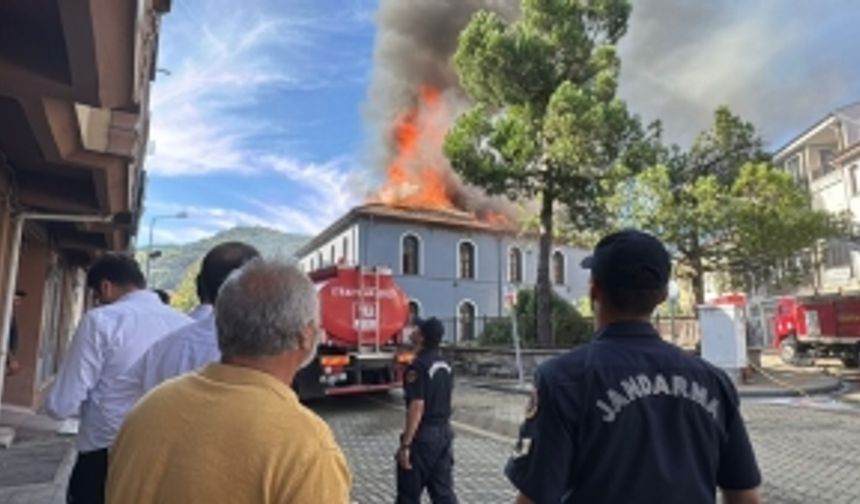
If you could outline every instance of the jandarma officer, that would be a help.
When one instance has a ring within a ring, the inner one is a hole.
[[[434,504],[456,504],[457,500],[453,487],[453,455],[452,450],[453,436],[450,424],[453,381],[452,371],[448,363],[444,361],[439,351],[439,345],[444,335],[444,328],[441,322],[434,317],[417,322],[417,327],[412,336],[417,352],[416,358],[407,370],[404,379],[404,389],[407,406],[406,426],[401,438],[401,444],[397,456],[397,504],[419,504],[422,491],[426,488]]]
[[[636,231],[624,231],[604,237],[582,265],[591,270],[590,294],[597,331],[592,342],[541,365],[535,376],[535,391],[514,453],[505,472],[520,493],[516,504],[601,503],[713,503],[719,487],[727,504],[758,504],[761,475],[740,413],[737,390],[724,372],[664,341],[649,321],[655,308],[666,299],[671,270],[670,256],[660,241],[650,235]]]

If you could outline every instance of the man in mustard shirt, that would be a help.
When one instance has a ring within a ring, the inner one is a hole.
[[[270,503],[275,504],[348,503],[351,483],[350,470],[328,426],[312,412],[300,404],[290,385],[296,372],[314,357],[319,329],[319,307],[315,288],[307,277],[291,265],[254,260],[232,276],[221,288],[216,304],[216,321],[222,362],[162,384],[142,399],[126,420],[111,451],[107,493],[109,504],[153,504]]]

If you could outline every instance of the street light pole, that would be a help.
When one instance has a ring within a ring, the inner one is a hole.
[[[187,212],[183,211],[175,214],[153,216],[150,221],[149,232],[149,239],[146,257],[146,279],[148,283],[151,279],[151,261],[153,258],[154,250],[153,252],[154,231],[156,223],[159,219],[185,219],[189,216]]]

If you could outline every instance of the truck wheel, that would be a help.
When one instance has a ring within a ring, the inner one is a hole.
[[[811,366],[813,363],[813,359],[811,359],[799,344],[795,336],[789,336],[782,340],[780,344],[780,358],[785,363],[794,366]]]
[[[860,348],[854,350],[851,354],[843,355],[841,359],[844,367],[849,368],[856,368],[860,367]]]

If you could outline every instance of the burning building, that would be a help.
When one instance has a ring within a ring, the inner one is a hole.
[[[506,222],[489,222],[478,218],[472,213],[454,209],[396,206],[379,203],[371,203],[353,209],[314,238],[297,253],[302,268],[307,272],[334,264],[386,266],[390,268],[397,282],[409,295],[412,312],[421,316],[436,316],[446,324],[446,338],[454,343],[472,340],[480,335],[487,320],[503,316],[506,294],[534,286],[536,281],[538,241],[536,236],[518,233],[514,226]],[[577,266],[587,252],[565,245],[557,245],[551,255],[551,278],[555,291],[572,302],[586,294],[588,275]]]
[[[368,197],[368,204],[355,208],[326,229],[298,252],[300,263],[307,272],[333,264],[384,266],[391,269],[396,280],[410,297],[413,314],[438,317],[445,322],[448,341],[462,342],[479,336],[488,317],[502,317],[506,294],[535,285],[538,253],[537,235],[521,233],[512,217],[515,212],[508,201],[490,197],[463,182],[451,168],[443,152],[444,137],[457,116],[470,106],[451,63],[459,33],[478,9],[490,9],[509,19],[518,14],[518,2],[511,0],[424,0],[416,2],[382,0],[377,17],[378,28],[374,74],[366,110],[371,129],[378,137],[372,144],[372,165],[385,169],[380,189]],[[578,265],[586,252],[560,244],[551,253],[551,276],[556,293],[571,301],[585,295],[587,278]]]

